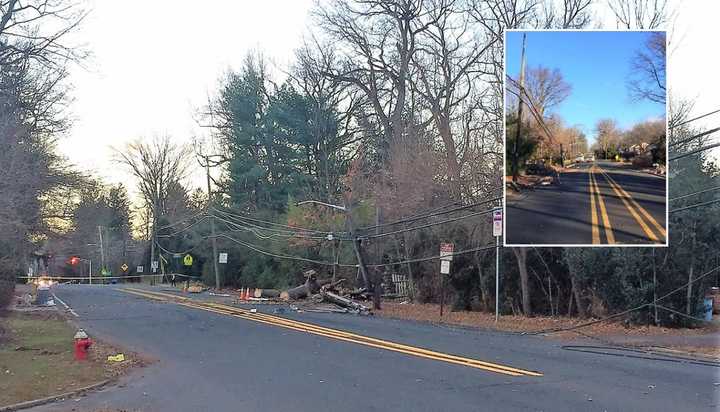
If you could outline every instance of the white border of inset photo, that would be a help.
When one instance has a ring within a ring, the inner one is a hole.
[[[503,77],[502,81],[503,103],[503,163],[502,167],[503,199],[503,247],[510,247],[668,247],[670,234],[669,227],[669,185],[670,171],[668,159],[669,155],[667,140],[669,136],[668,117],[669,109],[668,94],[666,86],[665,113],[665,131],[666,135],[665,154],[666,163],[665,176],[665,243],[651,243],[629,244],[618,243],[608,244],[523,244],[511,244],[507,242],[507,224],[508,220],[507,207],[507,185],[505,181],[507,174],[506,166],[507,162],[507,138],[506,134],[507,96],[506,82],[507,76],[507,32],[521,33],[540,32],[568,32],[572,33],[585,32],[644,32],[648,33],[655,32],[663,32],[666,36],[666,50],[668,45],[667,30],[662,29],[646,29],[624,30],[602,29],[579,30],[565,29],[506,29],[503,35]],[[669,85],[669,74],[666,55],[665,74],[665,83]]]

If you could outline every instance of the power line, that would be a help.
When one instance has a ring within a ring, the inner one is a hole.
[[[327,236],[314,236],[303,234],[302,232],[288,233],[275,233],[264,235],[260,233],[257,227],[251,227],[242,225],[219,217],[215,217],[219,220],[227,225],[235,228],[235,230],[252,232],[256,237],[265,240],[278,240],[274,238],[280,237],[287,239],[294,238],[324,240],[328,240]],[[344,241],[348,241],[351,239],[339,238],[333,238],[335,239]]]
[[[236,217],[230,214],[223,213],[217,210],[214,212],[218,212],[224,216],[219,216],[212,214],[213,217],[222,220],[224,218],[229,220],[234,224],[240,227],[249,228],[254,228],[258,230],[283,235],[287,237],[298,237],[317,236],[322,235],[323,239],[329,234],[342,234],[345,232],[321,232],[308,229],[298,230],[294,230],[274,228],[264,226],[248,221],[243,218]]]
[[[303,231],[311,233],[321,233],[326,234],[337,233],[335,232],[314,230],[297,226],[292,226],[269,221],[246,216],[237,213],[224,211],[216,208],[212,208],[213,211],[220,213],[226,216],[234,217],[237,220],[245,220],[253,222],[261,223],[272,226],[284,228],[287,232],[290,228],[293,232]]]
[[[669,201],[674,201],[689,197],[716,190],[720,190],[720,186],[710,188],[694,192],[674,198],[669,199]]]
[[[505,76],[519,89],[519,94],[509,89],[506,89],[515,95],[531,109],[531,113],[535,119],[541,127],[547,136],[551,144],[553,144],[553,140],[552,134],[549,129],[545,123],[543,118],[535,107],[531,97],[527,92],[524,87],[520,86],[511,76],[507,75]],[[527,97],[528,101],[525,100],[521,95],[522,93]],[[522,119],[518,119],[518,123],[522,121]]]
[[[436,256],[399,261],[381,264],[369,264],[365,266],[376,267],[391,266],[412,263],[424,262],[425,261],[441,259],[442,257],[453,256],[461,255],[474,252],[496,248],[497,246],[493,244],[493,245],[482,246],[480,247],[464,250],[441,256]]]
[[[573,330],[589,326],[619,317],[624,316],[625,315],[655,304],[680,291],[688,287],[692,284],[712,274],[720,269],[720,265],[695,278],[683,285],[650,302],[642,304],[636,307],[622,311],[616,314],[600,319],[569,327],[549,329],[528,333],[532,335],[544,334],[561,332]]]
[[[160,234],[156,234],[156,238],[167,238],[172,237],[189,230],[190,229],[199,223],[202,222],[207,219],[209,215],[205,215],[200,219],[185,227],[169,234],[165,234],[161,235]]]
[[[384,233],[369,235],[362,236],[358,236],[359,239],[367,239],[383,237],[401,233],[425,228],[447,223],[468,218],[485,214],[491,213],[494,209],[489,209],[484,211],[469,213],[469,214],[454,218],[451,218],[440,221],[419,226],[412,227]]]
[[[477,206],[496,201],[502,200],[502,196],[493,198],[470,204],[466,205],[462,205],[455,208],[444,211],[438,211],[440,210],[458,203],[458,202],[428,211],[425,211],[424,214],[417,214],[414,216],[410,216],[403,219],[387,223],[360,228],[360,230],[366,230],[388,226],[391,226],[403,223],[408,223],[427,218],[437,216],[471,208]]]
[[[720,127],[716,127],[718,128],[711,129],[692,136],[678,141],[672,142],[668,145],[671,147],[685,143],[686,143],[697,138],[699,138],[713,133],[717,131],[720,131]]]
[[[686,210],[709,205],[720,202],[720,199],[716,199],[709,201],[705,202],[691,205],[675,209],[669,211],[669,213],[674,213]]]
[[[345,264],[335,264],[334,262],[330,262],[320,261],[312,259],[289,255],[284,255],[266,251],[255,246],[247,242],[242,241],[221,233],[216,235],[216,237],[222,237],[246,247],[259,253],[273,257],[284,259],[294,260],[307,262],[322,265],[329,266],[348,267],[352,267],[356,269],[357,265]]]
[[[720,112],[720,109],[707,113],[699,116],[682,122],[672,126],[672,128],[678,127],[685,124],[692,122],[711,115]]]
[[[189,216],[179,220],[176,222],[166,225],[157,227],[156,230],[161,230],[173,227],[179,225],[184,222],[188,220],[194,219],[206,213],[203,211],[201,212],[197,213],[194,215]]]
[[[691,151],[683,154],[677,155],[668,159],[668,161],[678,160],[679,159],[696,154],[700,152],[708,150],[716,147],[720,147],[720,143],[714,143]]]

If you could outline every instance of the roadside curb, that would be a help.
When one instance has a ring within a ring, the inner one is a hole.
[[[678,350],[661,347],[653,346],[647,346],[642,348],[655,353],[679,356],[681,356],[697,360],[714,362],[720,364],[720,358],[714,357],[714,356],[696,353]]]
[[[21,402],[11,405],[0,407],[0,412],[5,412],[21,410],[54,402],[60,400],[77,396],[87,392],[101,388],[110,383],[113,379],[109,379],[72,391],[39,399]]]

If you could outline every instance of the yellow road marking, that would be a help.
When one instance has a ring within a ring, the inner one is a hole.
[[[649,227],[632,206],[628,200],[630,196],[620,188],[615,182],[608,178],[607,180],[610,185],[614,191],[624,204],[633,217],[638,223],[651,241],[657,242],[658,239]],[[600,170],[607,178],[607,174],[601,169]]]
[[[592,178],[594,182],[596,191],[597,191],[600,210],[607,239],[607,244],[614,244],[615,240],[610,221],[606,209],[602,194],[599,188],[595,175],[593,174]]]
[[[334,339],[402,353],[414,356],[446,362],[485,370],[512,376],[544,376],[540,373],[511,367],[429,350],[342,331],[262,313],[253,313],[243,309],[221,304],[213,303],[191,302],[192,299],[180,296],[136,289],[127,288],[122,290],[129,293],[148,298],[164,301],[168,301],[167,297],[171,298],[176,304],[189,307],[232,316],[257,322],[309,333]]]
[[[666,231],[643,207],[639,205],[633,197],[623,189],[621,185],[619,184],[603,170],[603,174],[618,187],[618,188],[630,201],[649,222],[653,225],[660,235],[664,238],[666,237]]]
[[[598,219],[595,201],[595,189],[593,183],[593,166],[588,173],[589,179],[591,209],[592,231],[592,244],[599,244],[600,242],[598,223]]]

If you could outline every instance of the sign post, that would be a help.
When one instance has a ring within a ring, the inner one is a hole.
[[[499,318],[499,268],[500,258],[499,254],[500,242],[500,236],[502,235],[503,221],[502,223],[503,215],[502,209],[495,209],[493,212],[493,234],[496,239],[496,266],[495,299],[495,322],[498,322]]]
[[[445,289],[444,291],[445,281],[445,275],[450,274],[450,263],[453,257],[454,244],[450,243],[440,243],[440,253],[441,265],[440,269],[441,281],[440,313],[441,318],[443,315]]]

